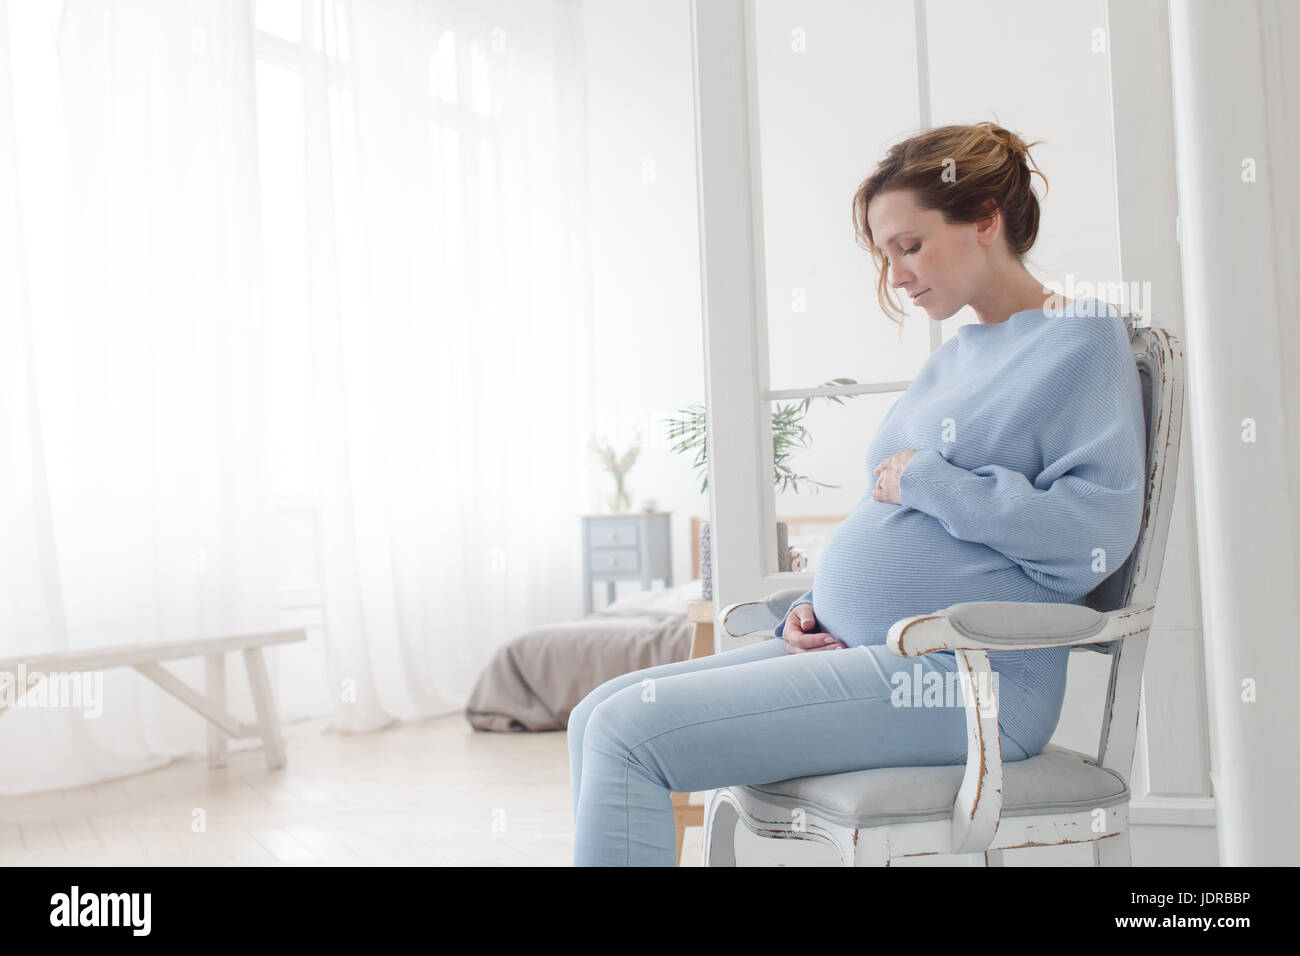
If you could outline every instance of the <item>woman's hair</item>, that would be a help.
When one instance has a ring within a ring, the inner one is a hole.
[[[852,200],[852,216],[858,244],[870,251],[879,271],[877,293],[883,312],[901,326],[902,310],[892,297],[884,255],[875,244],[867,219],[868,204],[876,195],[887,190],[911,190],[918,207],[938,210],[947,223],[974,223],[989,217],[995,209],[1001,212],[1005,237],[1011,252],[1021,259],[1035,243],[1040,219],[1039,199],[1031,187],[1031,164],[1046,188],[1047,181],[1029,155],[1029,146],[1018,135],[990,122],[982,122],[971,125],[948,125],[927,130],[894,145],[870,176],[861,183]]]

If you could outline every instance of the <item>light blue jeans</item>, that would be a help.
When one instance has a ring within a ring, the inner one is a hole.
[[[879,644],[790,655],[780,637],[722,653],[633,671],[605,682],[586,696],[571,713],[567,728],[575,822],[574,866],[675,866],[676,835],[670,794],[881,767],[958,764],[966,760],[966,717],[960,694],[937,706],[895,706],[898,673],[914,681],[915,667],[947,674],[926,658],[901,658]],[[1000,738],[1004,763],[1031,756],[1002,731]]]

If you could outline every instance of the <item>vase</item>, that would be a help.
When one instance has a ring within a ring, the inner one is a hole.
[[[709,522],[701,522],[699,532],[699,559],[702,589],[701,598],[706,599],[712,598],[711,563],[711,539]],[[776,527],[777,534],[778,570],[784,572],[791,570],[790,566],[788,540],[788,525],[783,522],[777,522]]]
[[[615,496],[610,501],[610,506],[612,513],[621,514],[630,510],[631,506],[631,496],[630,491],[625,485],[624,477],[620,475],[615,476],[616,484]]]

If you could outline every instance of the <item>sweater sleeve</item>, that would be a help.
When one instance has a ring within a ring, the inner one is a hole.
[[[804,603],[812,603],[813,599],[813,589],[811,588],[806,592],[795,599],[787,608],[781,620],[778,624],[775,630],[775,636],[779,638],[783,635],[784,624],[789,615],[790,611],[799,604]]]
[[[1027,575],[1068,601],[1088,594],[1123,563],[1135,545],[1145,502],[1145,429],[1139,380],[1127,337],[1119,318],[1075,318],[1082,328],[1062,334],[1061,357],[1050,365],[1051,381],[1060,383],[1041,408],[1017,409],[1017,425],[1040,435],[1045,466],[1032,482],[1020,471],[992,464],[967,469],[955,465],[936,449],[922,450],[913,455],[899,478],[899,503],[935,517],[952,536],[991,547],[1017,563]]]

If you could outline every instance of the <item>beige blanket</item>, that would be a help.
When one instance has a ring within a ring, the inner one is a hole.
[[[586,618],[532,628],[499,649],[480,676],[466,706],[465,717],[476,729],[506,731],[565,730],[570,712],[587,694],[608,679],[636,670],[688,658],[694,625],[686,619],[686,601],[699,598],[699,579],[679,588],[649,592],[620,601]]]

